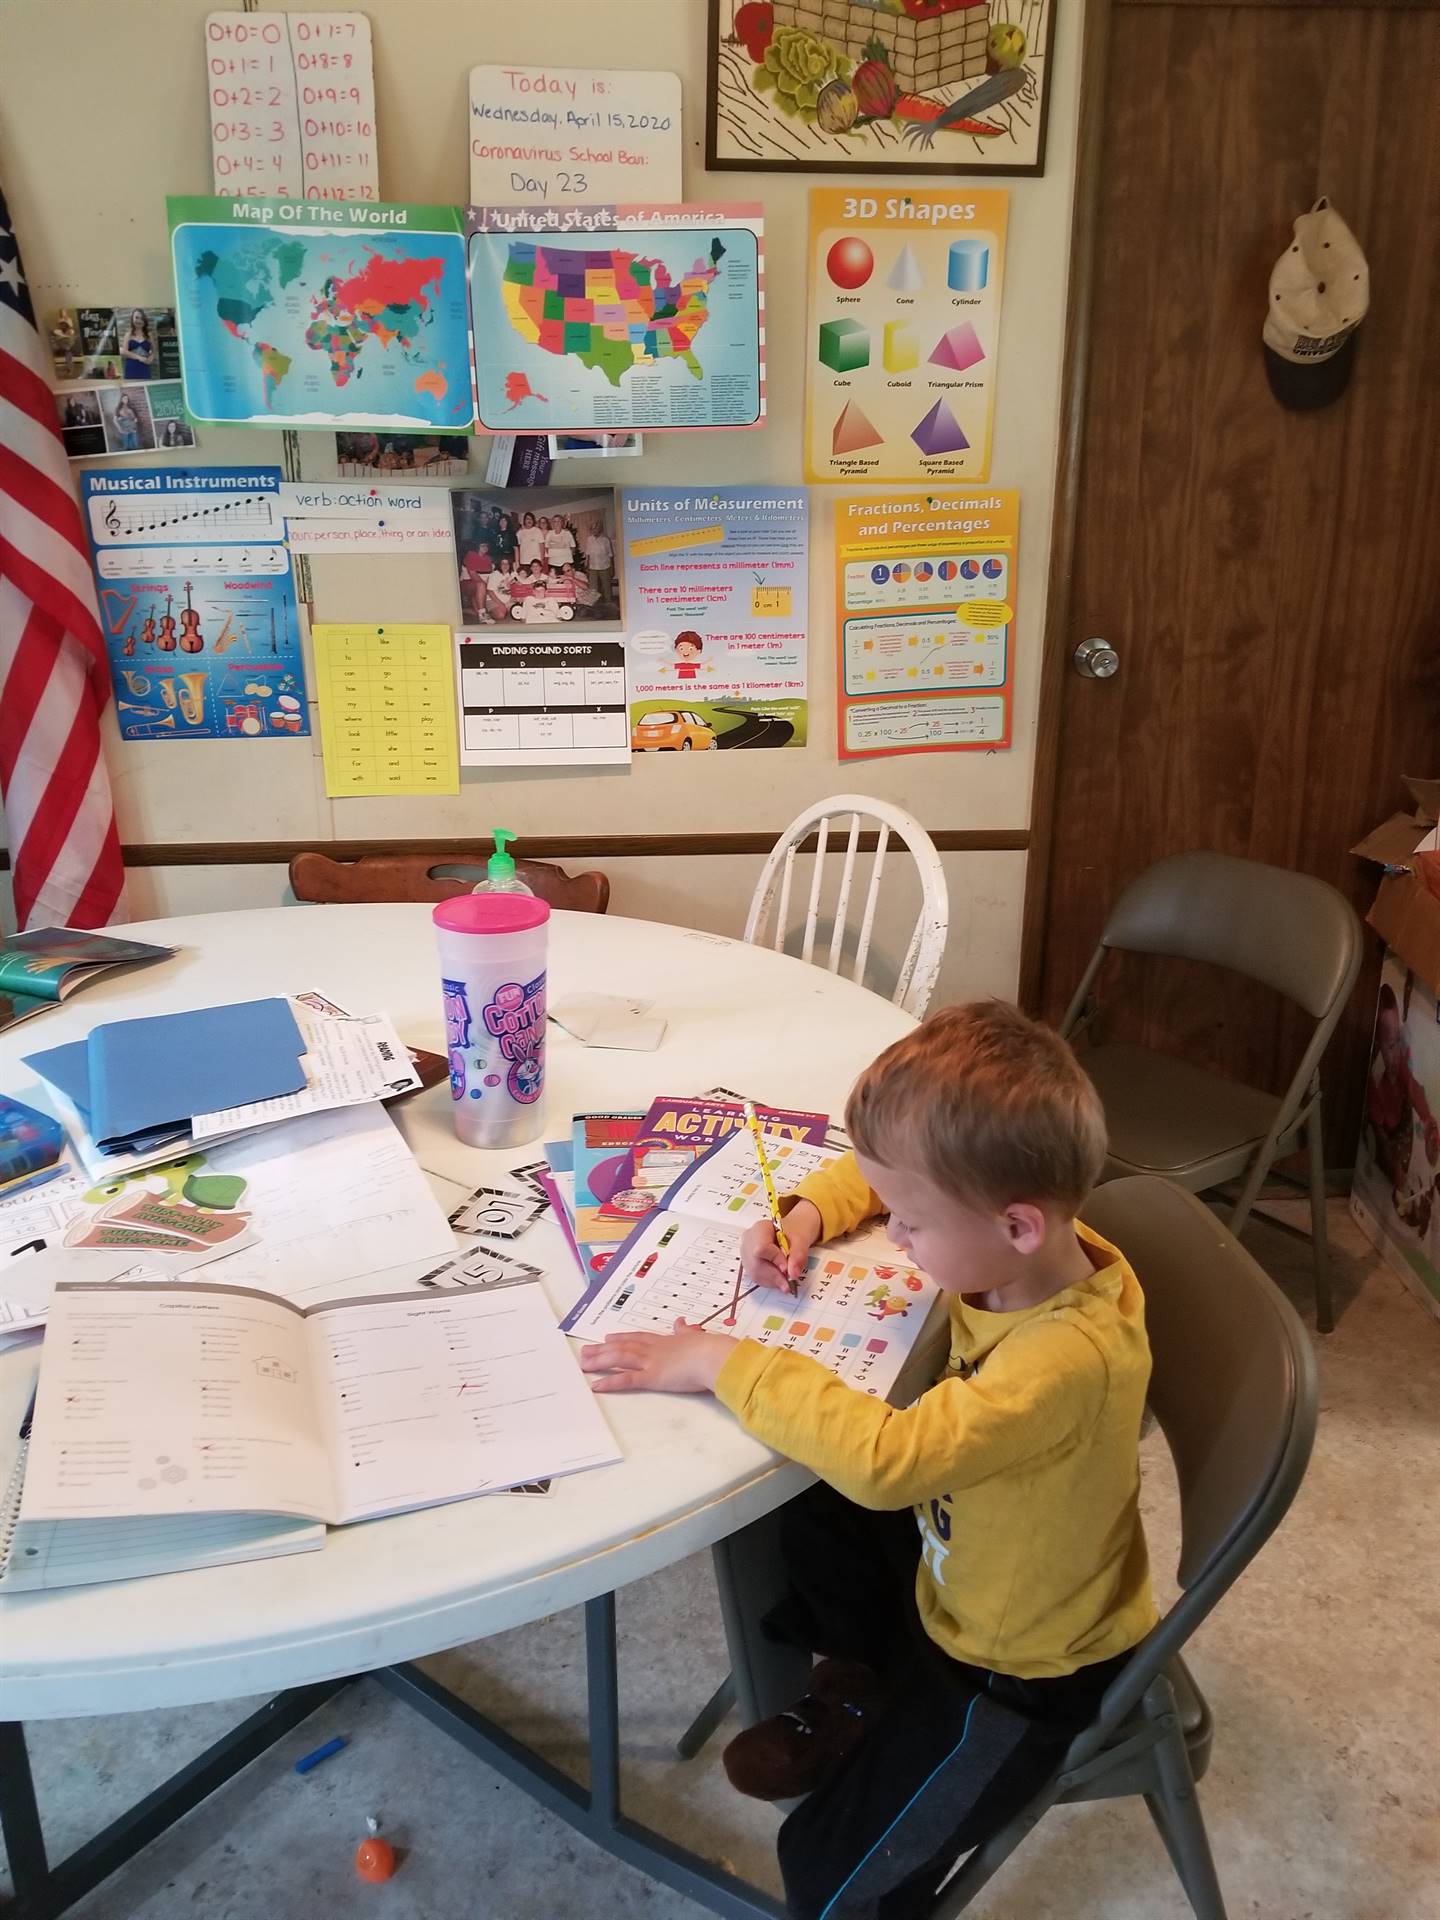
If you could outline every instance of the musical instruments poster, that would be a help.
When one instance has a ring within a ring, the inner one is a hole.
[[[311,732],[297,607],[280,503],[281,470],[262,468],[128,468],[82,475],[82,498],[121,736],[123,740],[283,739]]]

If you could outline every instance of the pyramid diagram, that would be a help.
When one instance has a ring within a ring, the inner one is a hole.
[[[932,457],[966,450],[970,445],[946,400],[941,398],[912,431],[910,436],[924,456]]]
[[[883,438],[856,402],[851,401],[845,405],[835,422],[832,432],[832,456],[844,455],[882,444]]]
[[[923,288],[924,281],[919,262],[911,245],[907,242],[903,247],[895,262],[887,279],[887,285],[891,290],[908,293],[917,292]]]
[[[973,325],[968,320],[951,328],[943,334],[928,357],[931,364],[961,372],[983,361],[986,356]]]

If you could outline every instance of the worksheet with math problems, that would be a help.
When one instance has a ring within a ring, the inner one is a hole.
[[[308,1308],[243,1288],[121,1284],[57,1289],[42,1365],[21,1512],[21,1521],[266,1513],[338,1524],[444,1502],[615,1461],[620,1452],[536,1281],[523,1280],[451,1293],[379,1297]]]

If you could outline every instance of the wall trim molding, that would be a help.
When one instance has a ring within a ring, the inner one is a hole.
[[[385,853],[430,853],[438,863],[467,861],[483,864],[491,850],[488,837],[399,839],[149,843],[121,845],[122,858],[127,869],[287,864],[298,853],[317,850],[338,861]],[[772,831],[659,835],[520,836],[513,847],[518,857],[583,862],[614,858],[710,857],[724,855],[765,855],[773,847],[782,829]],[[984,830],[939,830],[929,836],[940,852],[1028,851],[1031,836],[1025,827]],[[873,832],[860,835],[860,850],[873,853],[878,836]],[[9,851],[0,850],[0,870],[9,868]],[[842,851],[844,843],[831,842],[830,852]],[[813,835],[801,849],[814,850]]]

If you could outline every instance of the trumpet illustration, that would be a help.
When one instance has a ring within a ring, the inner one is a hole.
[[[179,683],[178,691],[180,712],[186,724],[190,726],[198,726],[203,724],[207,675],[201,671],[178,675]]]
[[[158,717],[162,709],[152,705],[139,705],[131,703],[117,701],[117,712],[147,717]]]

